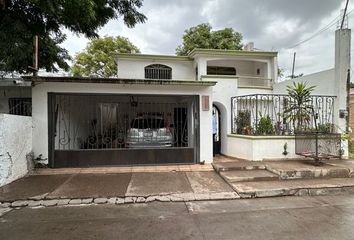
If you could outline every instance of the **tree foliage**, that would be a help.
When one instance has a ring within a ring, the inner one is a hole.
[[[183,41],[181,46],[180,44],[176,49],[176,55],[187,55],[191,51],[196,48],[211,49],[218,49],[239,50],[243,49],[241,44],[242,38],[242,34],[235,31],[231,28],[226,28],[216,31],[212,31],[212,27],[207,23],[203,23],[185,30],[183,37]]]
[[[79,53],[75,56],[75,62],[72,68],[73,75],[84,76],[111,77],[117,75],[117,66],[114,58],[117,53],[130,53],[133,51],[139,53],[139,49],[130,42],[127,38],[118,36],[117,38],[111,37],[107,37],[94,39],[88,44],[86,48],[83,52]]]
[[[48,71],[56,71],[58,67],[65,69],[70,68],[66,62],[70,57],[68,51],[59,46],[65,39],[65,35],[61,32],[65,28],[75,33],[84,35],[89,38],[98,37],[97,30],[104,25],[110,20],[122,17],[125,24],[129,27],[133,27],[138,23],[144,22],[146,18],[143,14],[139,13],[137,9],[142,6],[142,0],[46,0],[0,0],[0,71],[10,72],[15,71],[23,73],[28,71],[28,66],[32,64],[32,44],[34,35],[39,35],[39,67],[44,68]]]

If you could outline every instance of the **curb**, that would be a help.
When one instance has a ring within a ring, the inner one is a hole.
[[[310,196],[320,196],[337,195],[354,194],[354,186],[343,186],[339,187],[332,187],[310,188],[297,188],[277,189],[267,190],[245,191],[239,191],[238,193],[242,199],[257,198],[281,197],[292,196],[297,196],[301,197]]]
[[[0,203],[0,208],[7,208],[38,207],[68,206],[88,205],[97,204],[95,205],[104,204],[118,205],[129,204],[149,203],[154,201],[161,202],[186,202],[195,201],[218,200],[229,200],[240,199],[240,197],[237,193],[233,192],[222,192],[220,193],[180,193],[165,195],[139,196],[112,197],[106,198],[102,197],[96,198],[51,198],[33,199],[9,201]]]

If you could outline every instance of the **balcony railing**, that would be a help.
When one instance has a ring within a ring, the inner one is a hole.
[[[243,88],[260,88],[258,87],[265,88],[271,88],[272,86],[272,79],[262,78],[263,77],[245,76],[238,76],[238,87]]]

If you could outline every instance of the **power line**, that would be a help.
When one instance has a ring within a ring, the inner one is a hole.
[[[308,38],[305,39],[287,48],[287,49],[291,49],[296,47],[302,44],[311,40],[317,36],[324,32],[336,24],[340,19],[342,15],[341,14],[336,17],[329,23],[324,27],[314,34]],[[346,14],[347,16],[354,11],[354,9],[352,10]]]

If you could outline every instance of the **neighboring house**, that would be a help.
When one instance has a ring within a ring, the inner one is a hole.
[[[0,113],[12,114],[17,115],[27,116],[31,116],[31,83],[25,81],[21,78],[0,78]]]
[[[59,167],[140,164],[196,163],[213,162],[213,150],[224,155],[251,160],[295,158],[295,141],[293,124],[285,121],[282,114],[289,103],[285,88],[293,81],[278,82],[277,52],[219,50],[195,49],[186,56],[147,55],[143,54],[118,54],[116,59],[118,66],[118,78],[35,77],[25,77],[32,82],[33,122],[34,155],[49,159],[49,167]],[[336,125],[340,133],[347,122],[338,112],[345,110],[345,74],[351,62],[346,53],[351,30],[343,30],[336,33],[336,64],[335,69],[296,79],[296,81],[305,80],[317,86],[313,102],[316,119],[322,125]],[[259,132],[260,119],[270,116],[272,131],[271,137]],[[284,144],[288,146],[288,154],[284,156]],[[213,112],[216,116],[216,121],[212,120]]]

